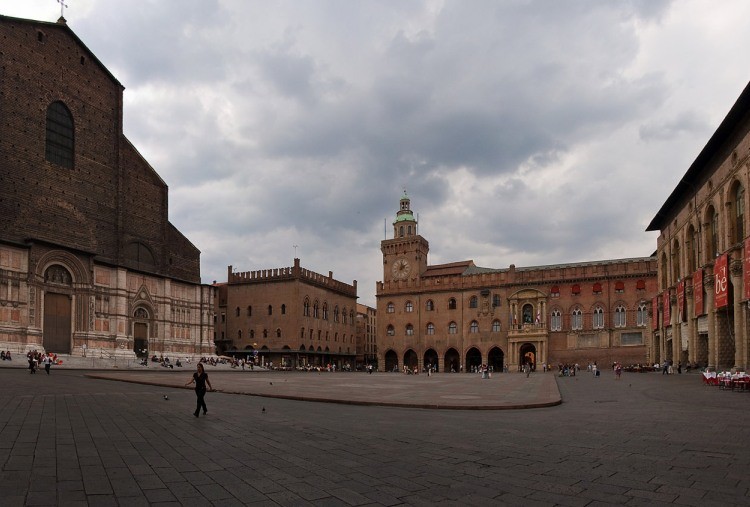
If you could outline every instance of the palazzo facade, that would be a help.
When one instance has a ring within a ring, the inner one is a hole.
[[[168,187],[122,132],[123,87],[62,19],[52,23],[0,16],[0,214],[3,218],[0,230],[0,349],[21,353],[35,349],[59,354],[132,357],[148,354],[204,355],[213,353],[213,288],[200,282],[200,251],[168,221]]]
[[[226,283],[216,284],[218,295],[216,299],[216,342],[219,353],[234,356],[255,357],[260,365],[272,362],[274,366],[290,368],[335,365],[339,368],[355,367],[356,347],[357,281],[350,284],[335,280],[332,272],[323,275],[301,267],[299,259],[294,259],[294,266],[235,273],[232,266],[228,266]]]
[[[660,231],[657,243],[658,271],[658,295],[652,299],[653,313],[654,346],[658,360],[686,361],[716,368],[746,370],[750,365],[750,337],[748,331],[750,299],[750,239],[746,217],[748,206],[747,188],[750,182],[750,83],[738,99],[651,222],[647,230]]]
[[[603,365],[618,360],[624,364],[649,363],[653,357],[649,314],[657,286],[657,263],[655,257],[647,257],[520,268],[495,269],[478,267],[471,260],[438,265],[428,265],[429,244],[417,231],[417,225],[408,196],[404,193],[393,226],[393,238],[382,241],[383,281],[376,284],[378,344],[377,349],[379,371],[433,367],[440,371],[467,371],[485,364],[497,371],[518,369],[524,364],[586,363],[596,361]]]

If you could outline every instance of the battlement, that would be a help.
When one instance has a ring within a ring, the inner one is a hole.
[[[328,276],[300,267],[300,259],[294,258],[294,266],[242,272],[235,272],[232,265],[228,266],[227,278],[228,284],[240,284],[263,283],[292,280],[296,280],[321,287],[338,292],[346,296],[357,297],[357,282],[355,279],[351,285],[334,279],[332,271],[329,271]]]

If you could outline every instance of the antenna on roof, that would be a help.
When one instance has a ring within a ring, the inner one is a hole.
[[[388,239],[387,238],[387,220],[388,219],[384,218],[384,240]]]

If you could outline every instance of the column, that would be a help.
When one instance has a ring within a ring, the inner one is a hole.
[[[714,276],[712,271],[709,273],[707,269],[704,275],[705,301],[705,310],[707,318],[708,338],[708,365],[715,368],[718,363],[718,348],[717,341],[718,333],[716,327],[716,321],[714,305],[714,294],[715,290],[714,283]]]
[[[733,330],[734,336],[735,358],[734,363],[734,367],[744,372],[747,365],[747,338],[745,332],[745,317],[746,305],[743,300],[742,281],[743,262],[739,260],[733,260],[730,265],[730,274],[733,287],[733,308],[734,326]]]

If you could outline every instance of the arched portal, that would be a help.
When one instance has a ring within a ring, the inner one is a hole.
[[[412,370],[417,367],[418,363],[418,358],[416,353],[413,349],[408,349],[404,354],[404,362],[403,364],[407,367]]]
[[[446,351],[444,358],[444,366],[443,371],[455,373],[460,371],[460,365],[459,363],[460,357],[458,353],[454,348],[451,348]]]
[[[533,315],[533,306],[530,304],[524,304],[522,308],[523,322],[525,324],[530,324],[532,323],[534,318]]]
[[[504,354],[502,350],[498,347],[494,347],[489,351],[488,358],[488,365],[496,372],[504,372]]]
[[[431,367],[434,371],[438,371],[438,356],[437,352],[433,349],[428,349],[424,354],[423,363],[425,368]]]
[[[46,289],[44,299],[43,342],[46,351],[61,354],[71,354],[72,320],[71,316],[72,312],[71,290],[73,283],[72,275],[66,268],[58,264],[53,264],[45,270],[44,277]]]
[[[534,371],[536,364],[536,349],[534,345],[526,343],[520,347],[520,351],[519,364],[523,366],[525,364],[529,364]]]
[[[477,348],[473,347],[466,352],[466,362],[465,360],[466,367],[466,371],[472,371],[476,368],[480,368],[482,364],[482,359],[481,352]]]
[[[385,355],[385,371],[398,371],[398,357],[395,351],[389,350]]]

